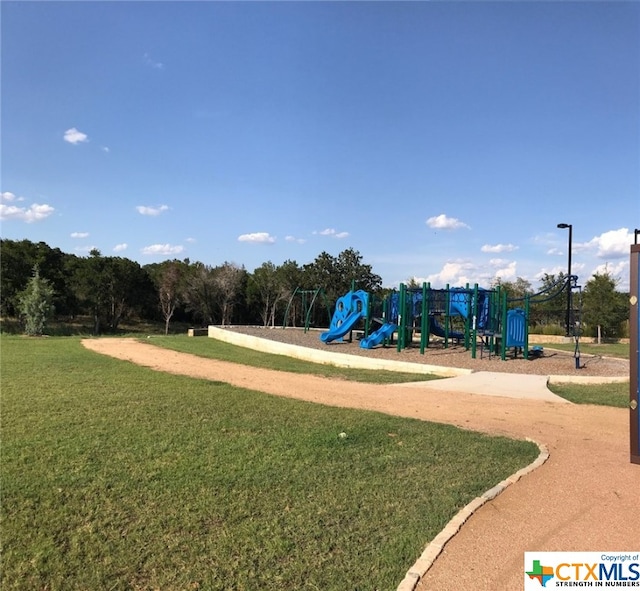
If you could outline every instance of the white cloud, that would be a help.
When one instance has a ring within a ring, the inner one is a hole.
[[[16,200],[16,195],[10,192],[3,192],[1,193],[0,194],[0,201],[7,201],[11,202],[15,200]]]
[[[490,245],[486,244],[481,247],[481,251],[485,253],[489,253],[498,254],[506,252],[512,252],[518,249],[518,247],[512,244],[502,244]]]
[[[169,209],[168,205],[162,205],[157,207],[153,206],[137,206],[136,209],[141,215],[152,216],[157,216]]]
[[[596,268],[592,270],[590,278],[596,274],[602,275],[607,274],[615,280],[616,284],[616,289],[623,291],[629,291],[629,260],[625,259],[617,262],[613,265],[607,263],[599,265]]]
[[[268,232],[259,232],[255,233],[252,233],[240,235],[237,240],[241,242],[246,242],[264,244],[272,244],[276,242],[276,238],[271,236]]]
[[[113,249],[114,252],[121,252],[125,251],[128,247],[127,243],[119,243],[121,244],[117,244]]]
[[[440,215],[428,218],[425,223],[431,228],[438,229],[452,230],[456,229],[465,228],[469,228],[468,225],[455,218],[450,218],[444,214],[440,214]]]
[[[327,228],[321,231],[314,231],[313,233],[314,235],[329,236],[339,239],[345,238],[349,236],[349,232],[344,231],[338,232],[332,228]]]
[[[51,215],[52,215],[55,210],[52,206],[45,204],[34,204],[27,208],[23,207],[19,207],[12,205],[5,205],[4,203],[0,203],[0,220],[5,220],[14,219],[23,221],[27,223],[31,223],[45,219]]]
[[[85,142],[88,142],[88,136],[74,127],[69,129],[65,131],[64,136],[64,141],[65,141],[74,145]]]
[[[89,233],[87,232],[74,232],[70,234],[70,237],[75,238],[84,239],[82,238],[87,238],[89,235]]]
[[[196,239],[191,237],[187,237],[189,238],[186,238],[186,242],[191,243],[195,243],[196,241]]]
[[[626,228],[619,229],[606,232],[593,238],[589,242],[582,244],[575,244],[575,251],[586,250],[595,250],[597,258],[604,259],[617,259],[629,256],[629,246],[633,244],[634,238],[633,234]]]
[[[86,252],[87,253],[97,249],[97,247],[92,245],[88,246],[79,246],[74,248],[74,251],[82,253]]]
[[[110,148],[106,146],[102,146],[101,148],[103,152],[108,153],[110,152]]]
[[[434,286],[449,284],[454,286],[463,285],[467,283],[472,283],[471,277],[475,274],[476,269],[473,263],[466,261],[452,261],[444,264],[440,272],[427,276],[424,281],[434,284]]]
[[[147,66],[151,67],[151,68],[160,70],[164,69],[164,64],[153,59],[151,57],[149,53],[145,53],[143,56],[144,62]]]
[[[301,238],[297,238],[291,235],[289,235],[285,237],[285,241],[290,242],[294,242],[299,244],[303,244],[307,241],[305,239]]]
[[[494,277],[499,278],[505,281],[510,281],[516,279],[516,266],[517,266],[515,261],[508,261],[504,259],[491,259],[490,264],[494,269]]]
[[[160,244],[155,244],[148,246],[144,247],[141,251],[143,255],[173,255],[183,253],[184,247],[180,245]]]
[[[413,278],[419,283],[426,282],[430,283],[432,288],[438,289],[443,288],[448,284],[452,287],[461,287],[467,284],[472,285],[477,284],[481,287],[489,288],[498,277],[508,281],[516,280],[516,262],[503,259],[492,259],[489,264],[480,266],[475,262],[468,260],[455,260],[446,262],[439,272],[423,277]]]

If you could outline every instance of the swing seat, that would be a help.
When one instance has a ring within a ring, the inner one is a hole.
[[[544,350],[542,346],[538,345],[537,345],[530,348],[528,354],[530,359],[536,359],[542,357],[544,353]]]

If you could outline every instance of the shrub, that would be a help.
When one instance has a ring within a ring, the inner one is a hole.
[[[52,302],[54,294],[54,290],[46,279],[40,277],[38,268],[36,267],[33,275],[24,291],[19,294],[18,298],[19,310],[24,322],[24,333],[31,336],[40,336],[43,334],[46,321],[53,315],[53,307]]]

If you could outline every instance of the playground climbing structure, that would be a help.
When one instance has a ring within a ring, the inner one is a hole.
[[[346,336],[350,341],[355,328],[361,331],[360,347],[367,348],[392,344],[394,339],[397,351],[419,344],[421,355],[429,346],[462,346],[471,351],[472,357],[498,355],[504,361],[510,353],[514,358],[520,354],[527,359],[543,355],[542,347],[529,348],[530,304],[544,302],[562,295],[567,289],[580,291],[576,275],[560,280],[542,291],[519,298],[508,298],[507,291],[498,286],[492,289],[485,289],[478,286],[452,287],[448,285],[443,289],[433,289],[428,282],[419,287],[408,287],[403,283],[380,303],[366,292],[352,290],[338,299],[329,330],[320,335],[323,342],[341,341]],[[576,369],[579,369],[579,320],[574,320],[574,330]]]

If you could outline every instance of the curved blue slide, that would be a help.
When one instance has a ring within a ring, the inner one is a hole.
[[[359,289],[358,291],[351,291],[337,299],[336,306],[328,331],[321,334],[320,338],[323,342],[328,343],[335,340],[341,340],[343,336],[352,330],[359,320],[366,317],[368,306],[368,293]]]
[[[328,331],[321,333],[320,338],[323,342],[327,343],[341,338],[345,335],[356,325],[358,321],[364,317],[364,313],[361,311],[354,311],[346,316],[342,322]]]
[[[441,326],[434,317],[429,317],[429,329],[431,333],[438,337],[445,338],[445,332],[444,327]],[[460,340],[464,339],[465,337],[464,333],[453,331],[449,331],[448,338]]]
[[[397,324],[389,323],[385,323],[378,329],[365,338],[361,339],[360,344],[360,348],[370,349],[382,343],[386,339],[390,337],[398,328]]]

